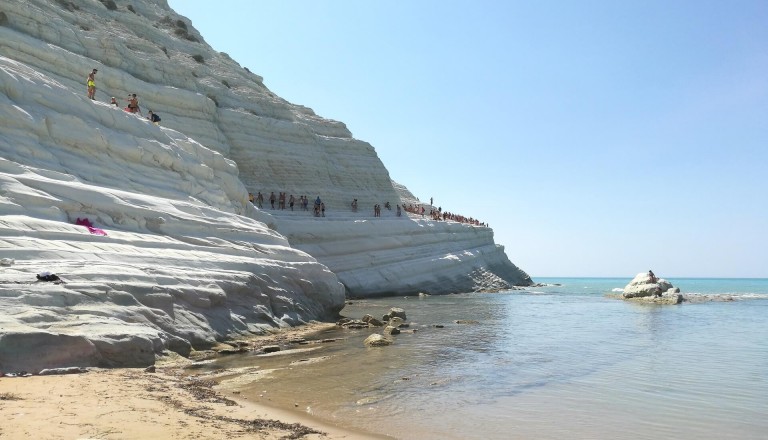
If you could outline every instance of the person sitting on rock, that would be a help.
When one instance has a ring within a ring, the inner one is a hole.
[[[651,284],[652,283],[656,283],[658,280],[654,273],[650,270],[648,271],[648,276]]]
[[[151,110],[149,110],[148,113],[147,119],[155,125],[159,125],[160,120],[162,119],[158,115]]]
[[[140,115],[141,113],[137,97],[138,96],[134,93],[135,94],[129,94],[128,97],[128,104],[127,111],[131,113],[137,113],[137,111]]]
[[[113,105],[119,107],[119,103],[117,101],[115,97],[111,97],[111,100],[110,105]]]

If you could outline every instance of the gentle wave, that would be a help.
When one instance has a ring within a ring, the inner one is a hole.
[[[682,295],[685,301],[694,302],[725,302],[749,300],[763,300],[768,299],[768,294],[756,293],[728,293],[708,294],[692,292],[694,293],[683,293]]]

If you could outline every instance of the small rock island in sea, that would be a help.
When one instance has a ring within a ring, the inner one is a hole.
[[[637,274],[634,278],[624,289],[622,296],[625,299],[631,299],[636,301],[660,304],[678,304],[682,302],[683,298],[679,288],[675,287],[665,279],[657,278],[651,270],[647,272]]]

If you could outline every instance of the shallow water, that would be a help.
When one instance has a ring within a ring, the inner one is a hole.
[[[768,280],[669,280],[684,291],[710,296],[707,302],[674,306],[640,305],[603,296],[627,283],[629,279],[549,279],[536,281],[562,284],[501,293],[379,299],[352,302],[342,314],[358,319],[368,312],[378,318],[394,306],[405,308],[414,333],[401,333],[392,347],[364,348],[362,342],[373,330],[333,329],[320,337],[344,339],[306,346],[314,350],[270,356],[251,355],[223,358],[209,368],[259,366],[261,371],[275,369],[256,381],[244,376],[237,388],[251,400],[300,410],[339,424],[406,439],[551,439],[574,438],[655,439],[766,439],[768,435]],[[455,324],[459,319],[476,320],[478,324]]]

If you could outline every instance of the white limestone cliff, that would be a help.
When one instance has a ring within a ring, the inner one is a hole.
[[[307,108],[286,102],[265,88],[260,77],[209,46],[186,18],[177,15],[164,0],[5,0],[0,6],[0,256],[7,262],[0,271],[0,370],[29,369],[75,365],[146,365],[164,348],[184,353],[235,335],[334,317],[343,306],[345,292],[352,296],[487,289],[529,284],[531,279],[508,260],[489,228],[390,215],[374,219],[361,208],[388,201],[394,205],[406,198],[403,187],[394,185],[372,146],[354,138],[342,123],[321,118]],[[300,212],[258,210],[247,202],[247,191],[277,191],[323,197],[329,216],[321,220]],[[124,107],[128,93],[137,93],[144,115],[151,108],[163,117],[160,127],[106,103],[114,95]],[[98,68],[96,102],[86,98],[85,75]],[[85,217],[108,234],[100,237],[73,223]],[[44,270],[58,274],[64,283],[38,282],[34,276]],[[360,201],[360,213],[350,213],[347,205],[353,197]]]

